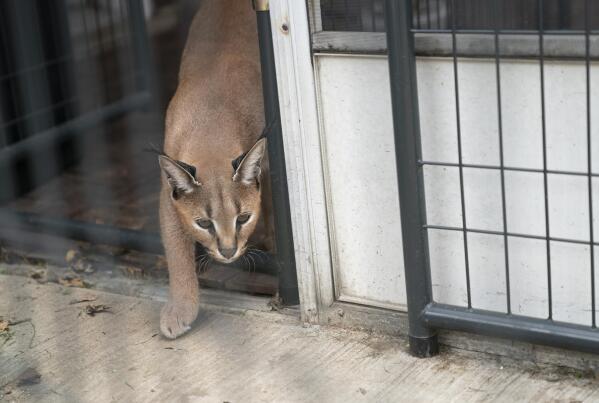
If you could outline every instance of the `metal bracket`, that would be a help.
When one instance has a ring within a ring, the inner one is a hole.
[[[269,11],[269,0],[252,0],[253,7],[255,11]]]

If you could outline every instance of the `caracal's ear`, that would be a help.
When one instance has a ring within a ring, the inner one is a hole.
[[[189,170],[196,170],[189,165],[178,162],[164,155],[159,155],[159,162],[160,166],[166,175],[169,184],[173,190],[174,197],[175,196],[186,193],[190,193],[196,187],[201,185],[195,178]]]
[[[261,173],[261,163],[265,153],[267,143],[266,138],[260,138],[243,158],[236,169],[232,180],[248,185],[255,183],[258,180]]]

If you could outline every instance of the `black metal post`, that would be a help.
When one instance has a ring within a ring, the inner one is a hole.
[[[258,36],[260,52],[265,118],[267,124],[275,119],[276,123],[268,138],[268,145],[275,227],[275,237],[277,252],[277,261],[279,265],[279,295],[285,305],[299,305],[299,298],[290,212],[284,152],[279,110],[279,104],[271,29],[270,15],[266,1],[255,1],[255,7],[257,16]]]
[[[425,215],[422,170],[418,167],[421,151],[418,101],[414,47],[414,37],[411,31],[412,19],[412,8],[411,1],[399,0],[385,0],[389,67],[397,167],[402,226],[404,260],[409,322],[409,340],[411,353],[418,357],[428,357],[438,354],[438,342],[436,332],[427,326],[423,319],[422,314],[427,306],[432,303],[432,290],[427,258],[427,244],[423,227],[426,222]]]
[[[134,53],[134,66],[137,73],[137,85],[138,91],[148,91],[155,94],[154,84],[155,84],[151,51],[146,26],[143,4],[141,0],[127,0],[127,5],[129,13],[130,23],[130,34],[133,47],[132,50]]]

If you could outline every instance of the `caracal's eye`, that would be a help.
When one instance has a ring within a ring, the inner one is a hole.
[[[207,219],[197,219],[196,222],[196,224],[200,227],[204,229],[208,229],[212,228],[213,224],[211,220]]]
[[[240,215],[237,217],[237,223],[241,225],[242,225],[248,222],[251,216],[251,214],[249,213],[245,213]]]

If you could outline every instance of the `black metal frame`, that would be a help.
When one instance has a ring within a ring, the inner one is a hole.
[[[504,166],[501,118],[500,64],[499,40],[500,30],[498,25],[492,30],[479,30],[475,32],[493,35],[495,46],[494,58],[496,67],[497,100],[499,121],[500,162],[498,167],[463,163],[462,156],[456,40],[457,31],[454,16],[451,30],[425,30],[429,32],[451,33],[457,121],[458,163],[422,160],[418,108],[418,99],[414,45],[414,34],[423,31],[412,27],[412,6],[410,1],[396,0],[385,0],[391,88],[403,235],[406,284],[408,299],[410,349],[418,357],[430,356],[437,351],[436,329],[453,329],[509,338],[590,352],[599,353],[599,331],[596,326],[596,306],[594,262],[594,246],[599,244],[594,240],[592,217],[592,178],[598,175],[591,172],[591,152],[590,41],[589,16],[586,12],[585,30],[579,33],[585,39],[588,172],[573,172],[548,169],[546,148],[544,54],[543,0],[539,0],[539,31],[520,33],[539,36],[539,60],[541,83],[543,169],[528,169]],[[590,327],[560,322],[553,320],[550,248],[552,241],[588,245],[590,250],[591,307],[592,323]],[[540,239],[546,241],[549,314],[547,320],[515,315],[511,312],[508,237]],[[468,233],[479,233],[501,236],[504,242],[507,305],[506,314],[472,308],[468,257]],[[433,302],[428,254],[427,235],[430,229],[462,232],[467,290],[467,307],[450,306]],[[588,180],[588,206],[590,213],[590,241],[551,237],[550,233],[548,188],[547,179],[550,174],[585,176]],[[507,230],[504,171],[534,172],[543,175],[545,220],[546,236],[514,233]],[[463,171],[470,168],[499,170],[501,175],[502,231],[492,231],[469,228],[466,223]],[[432,165],[457,168],[459,172],[462,220],[462,227],[427,225],[423,179],[423,166]],[[455,16],[455,0],[450,0],[452,15]],[[585,8],[589,9],[589,0],[585,0]],[[496,8],[500,0],[494,0]]]
[[[275,122],[267,140],[275,226],[276,258],[278,267],[279,285],[279,296],[285,305],[299,305],[299,296],[290,210],[283,143],[280,118],[278,92],[270,18],[270,10],[256,7],[258,34],[260,51],[265,122]]]

